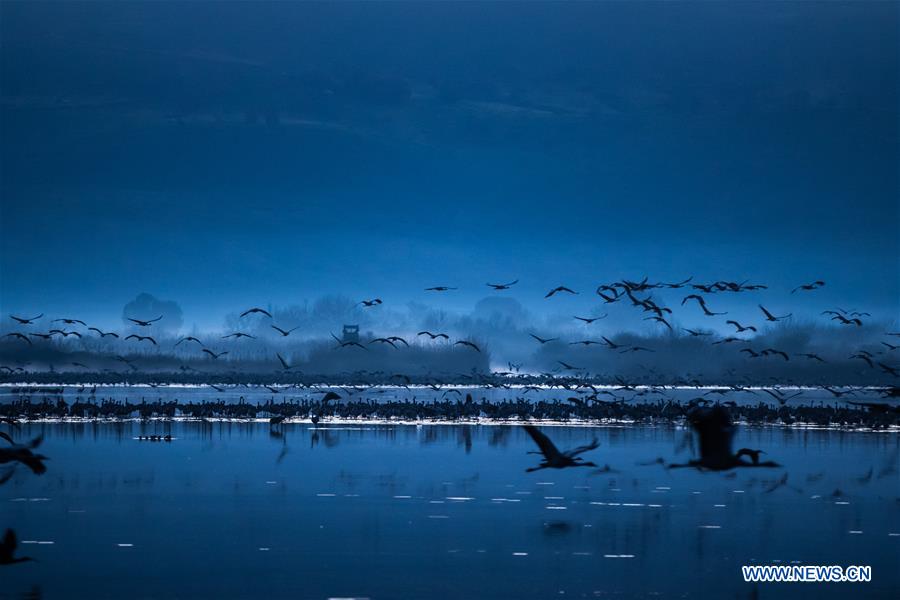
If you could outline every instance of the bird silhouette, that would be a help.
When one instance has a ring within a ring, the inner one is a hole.
[[[256,337],[252,335],[242,332],[236,332],[222,336],[222,339],[227,339],[231,338],[238,339],[243,338],[256,339]]]
[[[774,355],[778,355],[782,357],[786,361],[790,360],[788,355],[786,352],[772,348],[763,349],[760,354],[764,356]]]
[[[672,328],[670,323],[664,318],[660,316],[653,316],[649,317],[646,317],[642,320],[652,320],[664,324],[671,332]]]
[[[417,333],[417,336],[427,335],[431,340],[441,338],[449,340],[449,335],[442,333],[433,333],[429,331],[421,331]]]
[[[457,290],[459,288],[454,287],[440,286],[435,286],[433,287],[425,288],[425,291],[434,291],[441,292],[453,290]]]
[[[877,366],[884,372],[894,377],[900,377],[900,368],[890,366],[880,362],[876,362]]]
[[[556,361],[561,365],[563,369],[568,370],[576,371],[579,370],[584,370],[582,369],[584,368],[580,367],[573,366],[563,361],[559,360]]]
[[[339,341],[337,348],[356,347],[360,348],[364,350],[368,350],[368,348],[357,342],[353,341]]]
[[[550,342],[559,340],[559,338],[542,338],[534,334],[529,333],[529,335],[537,341],[542,345]]]
[[[62,337],[67,337],[71,335],[81,338],[83,336],[79,332],[75,331],[68,332],[64,330],[56,329],[51,329],[47,334],[58,334],[64,336]]]
[[[18,332],[11,332],[13,333],[8,333],[3,337],[11,337],[16,339],[20,339],[24,341],[30,345],[34,345],[31,340],[28,336]]]
[[[32,452],[42,443],[42,437],[35,438],[27,444],[16,444],[8,434],[0,431],[0,439],[6,440],[10,445],[7,447],[0,447],[0,464],[4,464],[12,462],[21,463],[30,469],[34,474],[39,475],[45,473],[47,469],[43,462],[48,457]]]
[[[750,331],[757,332],[757,328],[753,326],[743,326],[738,322],[734,320],[727,320],[725,324],[732,324],[736,329],[736,333],[741,333],[745,331]]]
[[[605,343],[608,347],[609,349],[613,350],[625,347],[625,345],[616,343],[610,340],[606,337],[605,336],[601,336]]]
[[[381,304],[384,302],[379,298],[375,298],[370,300],[363,300],[357,304],[357,306],[361,305],[366,308],[376,306]]]
[[[862,322],[860,318],[856,317],[848,318],[840,314],[836,314],[831,320],[838,320],[841,324],[845,325],[849,325],[862,326]]]
[[[858,359],[862,360],[866,362],[870,368],[874,368],[874,363],[870,357],[860,352],[852,355],[848,358],[853,359]]]
[[[139,326],[144,327],[148,327],[152,325],[152,323],[156,322],[162,319],[164,315],[160,315],[160,316],[154,319],[148,320],[143,320],[131,318],[128,318],[128,320]]]
[[[695,300],[700,306],[706,316],[711,316],[724,315],[728,312],[712,312],[707,306],[704,298],[697,294],[690,294],[683,299],[681,304],[682,306],[689,300]]]
[[[572,342],[570,342],[570,345],[581,345],[585,346],[596,345],[601,345],[604,343],[592,340],[591,340],[587,339],[589,340],[583,340]]]
[[[143,336],[135,334],[131,334],[125,338],[125,340],[134,339],[141,341],[150,341],[153,345],[157,345],[156,341],[153,337],[149,336]]]
[[[2,542],[0,542],[0,565],[8,565],[26,562],[35,561],[35,559],[30,557],[15,557],[14,555],[18,545],[16,534],[12,529],[8,528],[5,533]]]
[[[773,322],[782,320],[791,317],[792,313],[782,316],[775,316],[763,306],[760,304],[758,306],[763,313],[767,321]]]
[[[598,317],[584,318],[586,317],[574,316],[574,318],[587,324],[591,324],[596,321],[606,318],[609,314],[605,314]]]
[[[88,327],[88,330],[96,332],[101,338],[108,337],[120,338],[118,334],[114,332],[104,332],[98,328],[94,327]]]
[[[291,329],[285,330],[273,324],[274,325],[270,325],[271,328],[277,331],[284,337],[288,336],[294,331],[300,328],[299,325]]]
[[[688,416],[688,420],[699,439],[699,449],[700,457],[683,464],[670,464],[667,468],[693,467],[701,470],[724,471],[740,467],[780,467],[777,463],[771,461],[759,462],[758,457],[750,462],[742,460],[742,456],[752,456],[761,452],[760,450],[740,449],[736,454],[732,450],[732,443],[735,430],[730,414],[726,408],[718,404],[711,407],[694,408]]]
[[[481,353],[481,349],[474,343],[469,341],[464,340],[460,340],[456,342],[455,341],[454,345],[461,345],[472,348],[473,349],[477,352]]]
[[[241,318],[251,314],[263,314],[272,319],[272,315],[267,311],[261,308],[255,307],[248,309],[241,314],[240,317]]]
[[[279,354],[281,353],[276,353],[276,355],[280,362],[284,370],[289,370],[293,367]]]
[[[579,294],[566,286],[559,286],[552,289],[545,295],[545,298],[549,298],[555,295],[555,294],[563,292],[575,295]]]
[[[808,284],[803,284],[791,290],[791,294],[801,290],[808,291],[814,290],[824,286],[826,282],[819,280]]]
[[[78,319],[64,318],[57,318],[59,319],[54,319],[50,322],[62,322],[68,325],[80,324],[80,325],[84,326],[87,324],[83,321]]]
[[[224,351],[219,353],[217,353],[207,348],[203,348],[202,351],[210,356],[215,360],[219,359],[220,357],[225,355],[228,354],[228,351]]]
[[[202,347],[205,347],[201,340],[193,336],[187,336],[180,339],[174,346],[175,348],[179,345],[184,342],[195,342]]]
[[[487,283],[486,285],[492,288],[496,291],[505,290],[516,284],[519,280],[518,279],[511,282],[503,284],[497,284]]]
[[[711,332],[703,332],[695,330],[684,328],[682,329],[687,332],[690,336],[694,337],[705,336],[710,336],[714,334]]]
[[[549,438],[534,426],[524,425],[524,429],[537,445],[543,457],[542,462],[537,466],[526,469],[526,472],[532,472],[547,468],[561,469],[571,467],[597,467],[595,463],[583,460],[579,455],[599,447],[599,442],[595,437],[590,444],[582,446],[563,452],[559,451]]]
[[[32,324],[38,319],[39,319],[45,315],[42,313],[34,317],[28,318],[24,318],[18,317],[14,315],[10,315],[11,318],[16,321],[22,325],[27,325]]]

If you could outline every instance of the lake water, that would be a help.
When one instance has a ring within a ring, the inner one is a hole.
[[[0,529],[13,526],[20,540],[19,553],[39,560],[0,568],[0,598],[21,598],[36,592],[47,598],[97,597],[270,598],[609,598],[632,597],[769,598],[799,595],[896,598],[900,592],[900,434],[804,430],[775,427],[740,428],[735,447],[761,448],[784,469],[745,469],[725,475],[638,465],[660,457],[680,463],[691,457],[684,430],[671,427],[547,427],[543,429],[561,449],[583,445],[596,435],[602,445],[585,457],[612,470],[603,474],[588,468],[524,472],[540,460],[528,435],[516,426],[287,424],[273,431],[266,422],[129,421],[118,423],[27,423],[15,435],[22,440],[43,434],[49,470],[40,478],[21,468],[0,490]],[[741,564],[872,565],[872,583],[794,584],[747,584],[741,579]],[[172,442],[138,441],[138,436],[169,433]],[[787,484],[766,492],[787,472]]]

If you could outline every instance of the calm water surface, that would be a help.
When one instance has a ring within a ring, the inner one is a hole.
[[[0,598],[19,598],[37,590],[46,598],[94,597],[449,598],[787,597],[799,594],[895,598],[900,592],[900,487],[897,466],[900,438],[897,434],[755,428],[739,429],[736,447],[762,448],[785,469],[741,471],[726,475],[637,465],[661,457],[681,462],[690,457],[683,430],[665,427],[596,428],[548,427],[544,429],[561,449],[583,444],[596,435],[602,446],[587,457],[613,470],[602,474],[588,468],[524,473],[539,462],[530,439],[521,428],[508,426],[286,425],[273,436],[267,423],[146,422],[24,424],[17,437],[45,436],[41,450],[50,457],[48,474],[38,478],[22,469],[0,490],[0,528],[15,527],[21,543],[19,551],[40,561],[0,568]],[[744,584],[740,571],[741,564],[792,564],[872,565],[874,581],[868,584]],[[174,435],[171,443],[135,440],[150,433]],[[787,485],[766,491],[787,472]]]

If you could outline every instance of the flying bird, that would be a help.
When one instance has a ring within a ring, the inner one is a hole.
[[[684,328],[682,329],[685,331],[693,337],[704,336],[709,336],[713,335],[712,332],[702,332],[695,330]]]
[[[270,325],[271,328],[279,332],[283,337],[287,337],[288,336],[294,331],[300,328],[300,326],[299,325],[295,327],[288,330],[281,329],[281,328],[275,325]]]
[[[882,371],[895,377],[900,377],[900,368],[890,366],[880,362],[875,362]]]
[[[788,315],[780,316],[776,317],[764,307],[760,304],[758,306],[765,316],[767,321],[773,322],[785,319],[791,317],[792,313],[786,314]]]
[[[354,347],[358,347],[364,350],[368,350],[366,347],[359,343],[354,341],[348,341],[344,342],[339,340],[339,344],[336,348]]]
[[[725,324],[732,324],[736,329],[736,333],[741,333],[745,331],[750,331],[757,332],[757,328],[753,326],[743,326],[738,322],[734,320],[727,320]]]
[[[471,348],[478,352],[481,352],[480,348],[475,344],[473,342],[462,340],[460,340],[456,342],[455,341],[454,345],[463,345]]]
[[[801,285],[791,290],[791,294],[801,290],[808,291],[814,290],[824,286],[826,282],[819,280],[810,283]]]
[[[575,319],[581,321],[585,322],[587,324],[591,324],[596,321],[606,318],[608,314],[603,315],[598,317],[594,317],[588,318],[578,316],[574,316]]]
[[[565,292],[570,294],[577,295],[578,293],[565,286],[559,286],[552,289],[545,295],[545,298],[549,298],[553,296],[558,293]]]
[[[787,353],[783,351],[772,348],[768,348],[761,351],[761,355],[765,356],[772,355],[780,355],[785,361],[789,361],[789,357]]]
[[[174,346],[175,348],[179,345],[184,342],[190,342],[192,341],[198,343],[202,348],[204,345],[201,340],[193,336],[187,336],[180,339]]]
[[[68,325],[80,324],[80,325],[84,326],[87,324],[83,321],[78,319],[62,318],[58,318],[60,319],[55,319],[50,322],[62,322]]]
[[[19,324],[24,325],[32,324],[38,319],[44,316],[42,313],[37,316],[29,318],[24,318],[18,317],[14,315],[10,315],[11,318],[19,323]]]
[[[153,345],[157,345],[156,341],[153,337],[149,336],[143,336],[132,334],[125,338],[125,340],[134,339],[141,341],[150,341]]]
[[[519,280],[518,279],[509,283],[501,284],[497,284],[487,283],[486,285],[492,288],[496,291],[505,290],[516,284]]]
[[[862,353],[857,353],[850,356],[849,359],[857,358],[863,360],[868,364],[870,368],[874,368],[874,364],[871,358]]]
[[[273,317],[269,312],[261,308],[255,307],[248,309],[240,314],[240,319],[250,314],[257,314],[255,313],[263,314],[271,318]]]
[[[583,460],[579,455],[599,447],[599,442],[595,437],[590,444],[582,446],[563,452],[559,451],[549,438],[534,426],[524,425],[524,429],[535,442],[543,456],[541,463],[536,467],[527,468],[525,472],[532,472],[547,468],[560,469],[570,467],[597,467],[595,463]]]
[[[52,329],[47,333],[51,335],[54,334],[58,334],[64,336],[62,337],[67,337],[71,335],[81,338],[83,336],[78,332],[74,331],[68,332],[64,330],[56,329]]]
[[[379,305],[383,303],[380,298],[376,298],[369,300],[363,300],[357,304],[357,306],[362,305],[367,308],[372,307]]]
[[[528,334],[542,345],[550,342],[559,340],[559,338],[542,338],[534,334]]]
[[[162,319],[164,315],[160,315],[160,316],[154,319],[148,320],[143,320],[131,318],[127,319],[139,326],[144,327],[148,327],[152,325],[152,323],[156,322]]]
[[[841,324],[845,325],[849,325],[862,326],[862,322],[860,318],[856,317],[852,318],[848,318],[840,314],[836,314],[831,320],[838,320]]]
[[[689,415],[688,419],[693,429],[698,436],[700,457],[692,460],[685,464],[671,464],[667,468],[693,467],[701,470],[724,471],[739,467],[780,467],[777,463],[771,461],[759,462],[757,457],[753,461],[752,456],[761,452],[757,450],[741,449],[735,454],[732,450],[732,445],[735,429],[728,410],[719,404],[711,407],[702,407],[694,409]],[[742,460],[742,456],[751,456],[751,462]]]
[[[289,370],[293,367],[279,354],[281,353],[276,353],[276,355],[280,362],[284,370]]]
[[[441,292],[453,290],[457,290],[459,288],[454,287],[440,286],[433,286],[435,287],[425,288],[425,291],[434,291]]]
[[[449,335],[442,333],[434,333],[427,331],[421,331],[417,333],[417,336],[427,335],[432,340],[439,338],[441,338],[449,340]]]
[[[220,357],[225,355],[228,354],[228,351],[224,351],[219,353],[215,353],[215,352],[207,348],[203,348],[202,351],[210,356],[215,360],[219,359]]]
[[[116,338],[120,338],[118,334],[114,332],[104,332],[98,328],[94,327],[89,327],[88,330],[93,331],[99,334],[101,338],[107,337],[108,336]]]
[[[15,532],[9,528],[5,532],[2,542],[0,542],[0,565],[8,565],[32,561],[36,559],[27,556],[19,557],[14,557],[18,544]]]
[[[728,312],[712,312],[707,306],[704,298],[697,294],[690,294],[683,299],[681,304],[682,306],[689,300],[693,300],[697,301],[706,316],[711,316],[724,315]]]
[[[8,434],[0,431],[0,439],[6,440],[10,445],[7,447],[0,447],[0,464],[14,462],[23,464],[31,470],[34,474],[39,475],[45,473],[47,469],[43,462],[48,457],[32,452],[42,443],[42,437],[37,437],[27,444],[16,444]]]
[[[605,336],[601,336],[607,346],[612,350],[625,347],[625,345],[623,344],[618,344],[614,342],[613,342],[606,337]]]
[[[17,332],[12,332],[14,333],[9,333],[4,336],[7,337],[12,337],[16,339],[20,339],[26,342],[30,345],[33,345],[32,341],[25,335],[21,333]]]
[[[557,360],[557,364],[558,363],[566,370],[572,370],[574,371],[579,370],[583,370],[583,368],[579,367],[573,366],[563,361]]]
[[[672,327],[668,321],[664,318],[660,316],[652,316],[650,317],[646,317],[642,320],[651,320],[656,321],[663,324],[671,331]]]
[[[221,337],[224,339],[233,338],[237,339],[244,338],[256,339],[256,337],[252,335],[246,333],[240,332],[235,332]]]

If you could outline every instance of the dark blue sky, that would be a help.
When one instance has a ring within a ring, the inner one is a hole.
[[[74,312],[102,322],[118,323],[122,305],[143,290],[182,303],[186,324],[219,325],[225,312],[258,303],[291,304],[333,293],[400,304],[414,300],[467,311],[486,294],[485,282],[522,279],[514,295],[535,314],[548,309],[542,294],[562,282],[584,292],[564,309],[583,312],[595,305],[588,294],[597,284],[625,277],[729,279],[767,282],[777,294],[815,278],[829,281],[808,304],[811,313],[838,303],[897,318],[900,274],[898,3],[428,4],[21,3],[0,3],[0,168],[0,311]],[[420,289],[438,283],[462,287],[458,293],[435,300]]]

